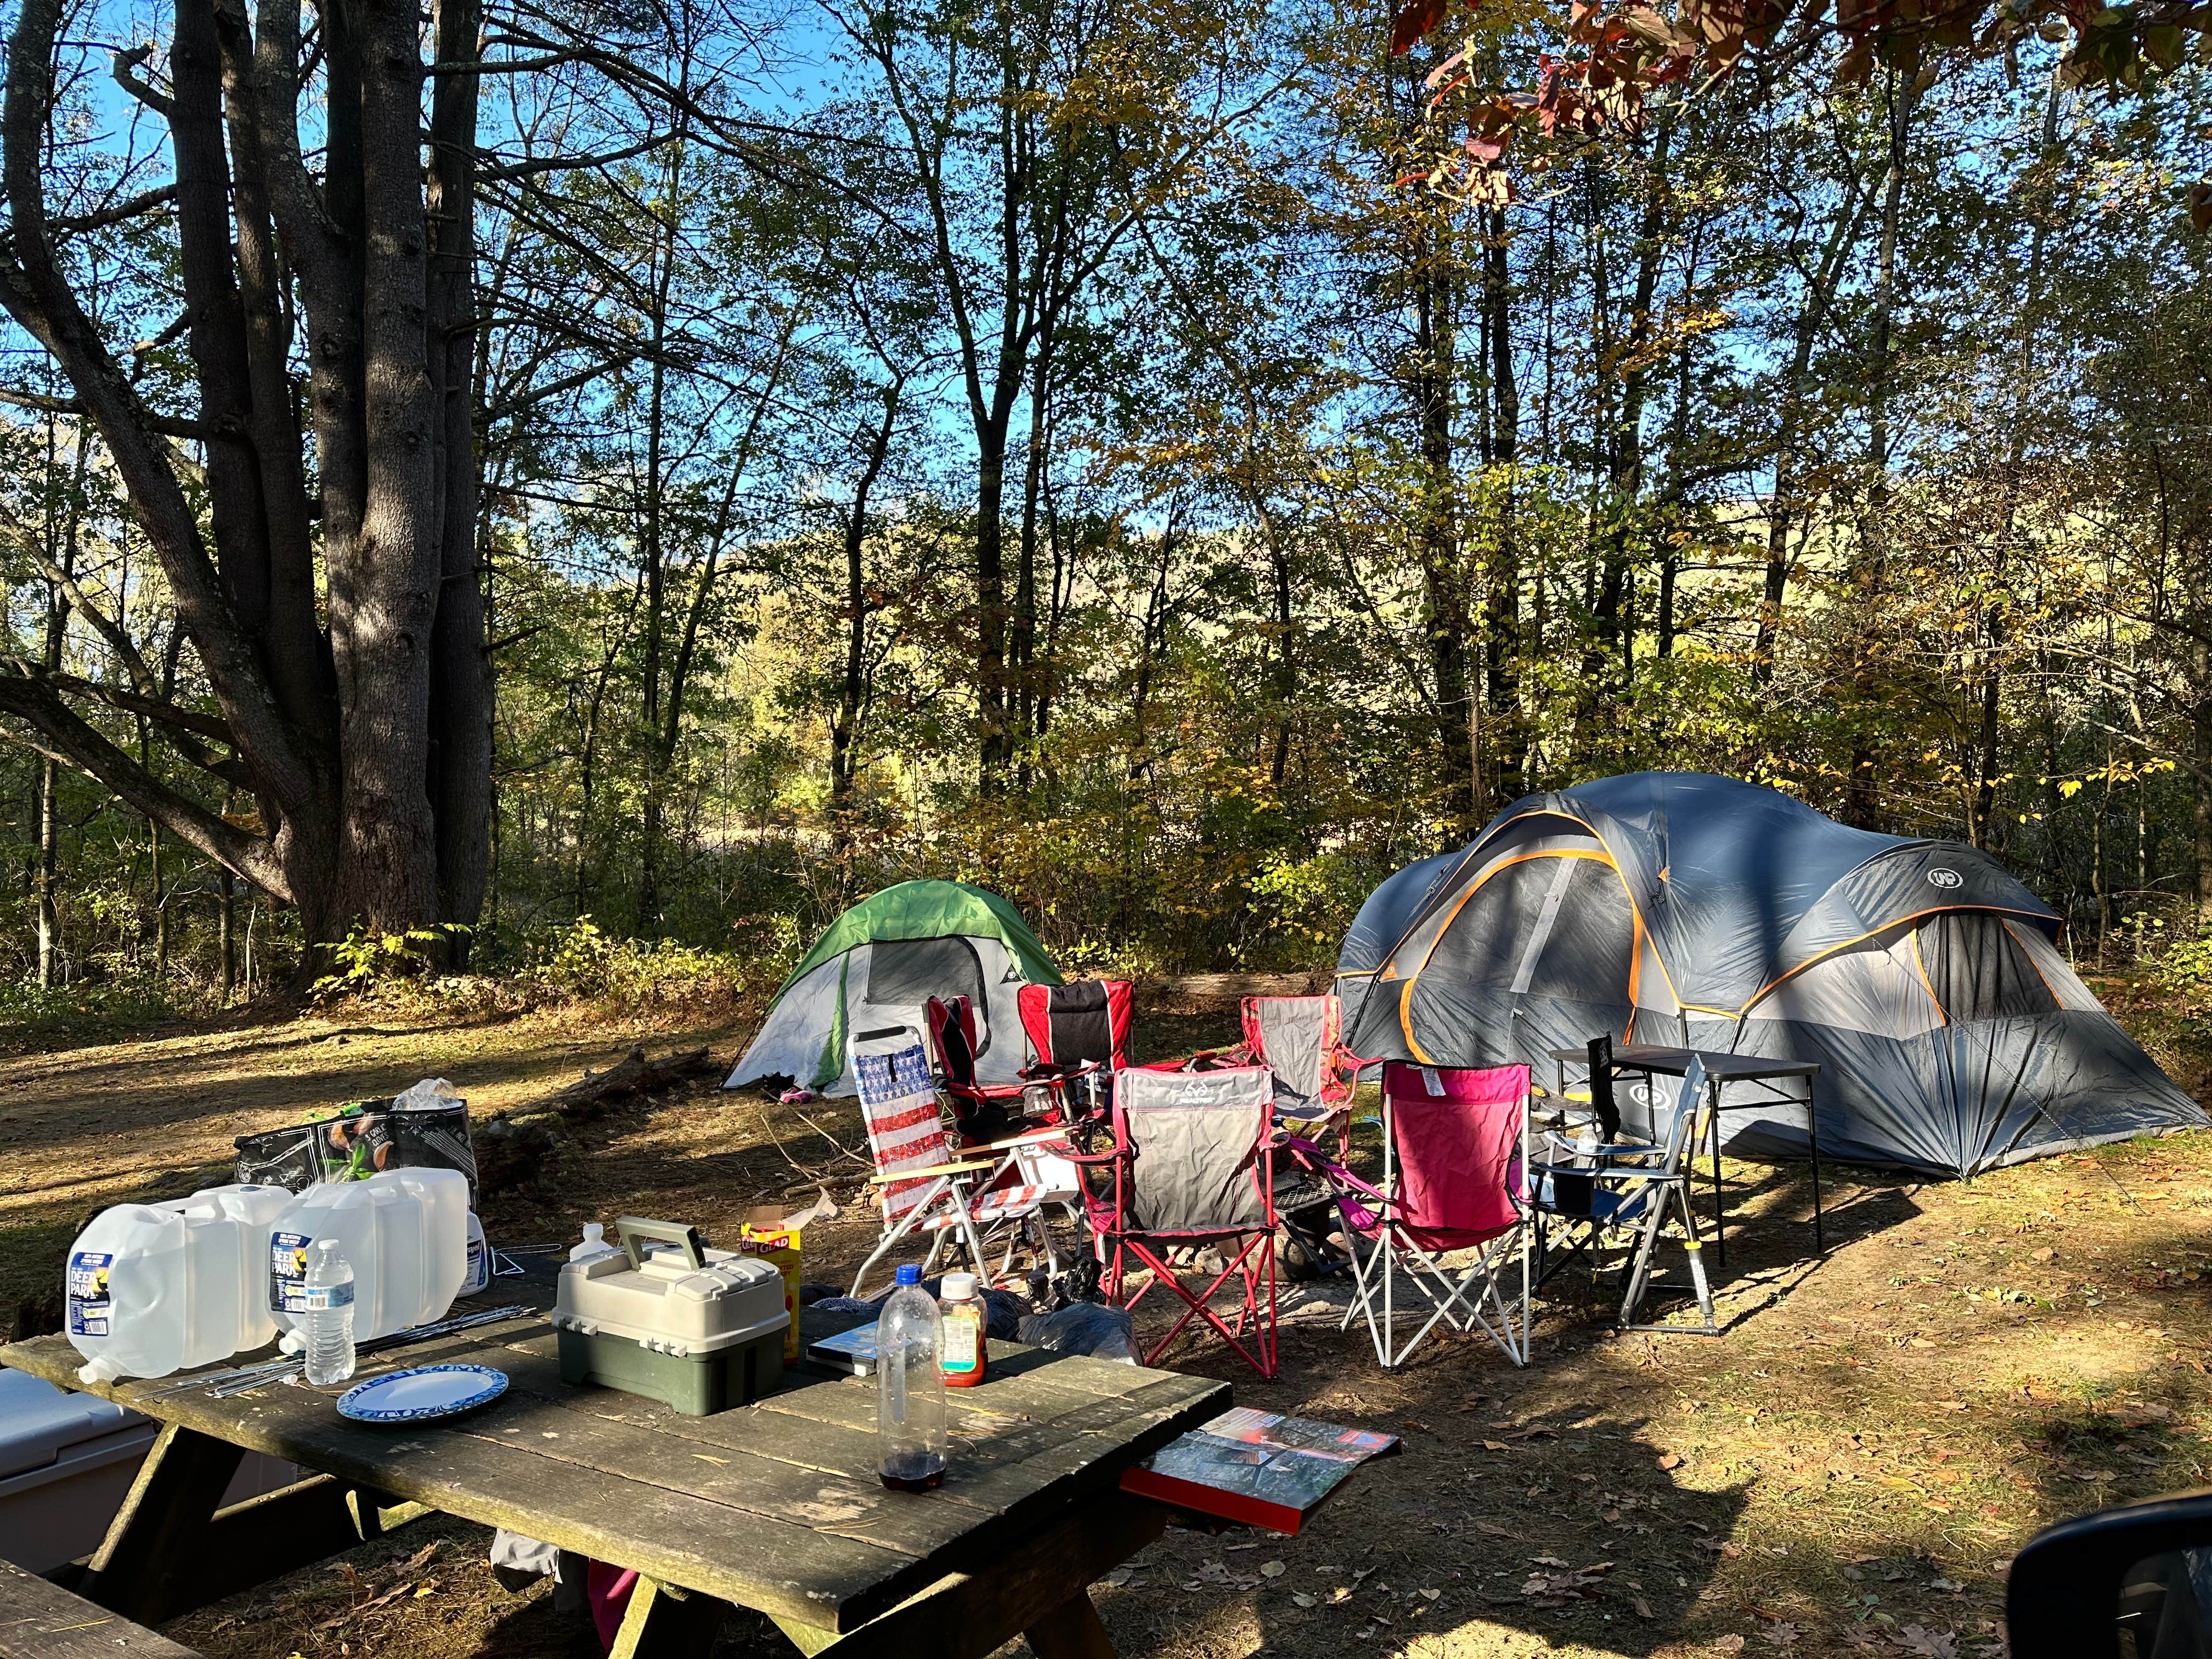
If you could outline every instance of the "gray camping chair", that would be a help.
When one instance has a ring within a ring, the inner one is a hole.
[[[1593,1114],[1583,1122],[1561,1121],[1539,1130],[1532,1168],[1531,1199],[1539,1217],[1540,1279],[1556,1269],[1541,1260],[1563,1249],[1561,1262],[1587,1249],[1594,1261],[1607,1247],[1628,1249],[1618,1325],[1625,1329],[1681,1334],[1719,1334],[1690,1188],[1690,1152],[1697,1144],[1709,1109],[1703,1064],[1692,1060],[1671,1105],[1653,1093],[1649,1105],[1621,1111],[1617,1131],[1631,1139],[1613,1139],[1614,1126]],[[1649,1290],[1659,1242],[1671,1228],[1681,1242],[1703,1322],[1700,1325],[1638,1323],[1636,1319]]]
[[[1150,1365],[1193,1321],[1202,1321],[1267,1379],[1276,1375],[1274,1211],[1273,1203],[1271,1085],[1266,1068],[1253,1066],[1190,1073],[1125,1067],[1115,1074],[1112,1106],[1113,1149],[1073,1157],[1090,1171],[1084,1198],[1110,1300],[1132,1309],[1156,1288],[1186,1304],[1171,1328],[1143,1357]],[[1227,1264],[1208,1279],[1202,1267],[1186,1283],[1175,1253],[1210,1244],[1216,1247]],[[1228,1317],[1211,1304],[1224,1293],[1237,1303]],[[1140,1273],[1149,1274],[1132,1293],[1127,1282]]]
[[[1272,1073],[1274,1085],[1273,1114],[1278,1118],[1315,1125],[1347,1109],[1352,1101],[1360,1062],[1342,1045],[1340,1002],[1334,994],[1291,997],[1249,997],[1241,1001],[1241,1019],[1246,1052]]]

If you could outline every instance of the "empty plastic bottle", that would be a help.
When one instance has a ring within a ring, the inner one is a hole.
[[[896,1490],[925,1492],[942,1483],[949,1448],[944,1384],[939,1367],[943,1335],[939,1304],[921,1288],[919,1267],[908,1263],[896,1269],[896,1288],[883,1306],[876,1329],[876,1367],[879,1388],[878,1434],[878,1474],[884,1486]]]
[[[471,1211],[466,1222],[467,1270],[459,1294],[464,1296],[479,1293],[488,1287],[491,1275],[489,1246],[479,1218]]]
[[[618,1248],[605,1242],[604,1224],[595,1222],[584,1224],[582,1230],[582,1243],[571,1247],[568,1259],[573,1262],[585,1262],[601,1256],[620,1253]]]
[[[319,1239],[311,1249],[303,1291],[306,1377],[311,1386],[328,1386],[344,1382],[353,1376],[356,1360],[354,1332],[355,1274],[335,1239]]]

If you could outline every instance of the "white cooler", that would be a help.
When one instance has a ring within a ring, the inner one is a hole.
[[[33,1572],[46,1572],[96,1550],[158,1431],[149,1419],[89,1394],[65,1393],[28,1374],[0,1368],[0,1557]],[[280,1488],[303,1478],[295,1465],[260,1454],[246,1453],[223,1498],[226,1505]]]

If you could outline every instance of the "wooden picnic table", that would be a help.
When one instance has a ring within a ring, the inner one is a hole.
[[[875,1381],[789,1371],[781,1389],[751,1407],[690,1418],[635,1395],[563,1384],[548,1322],[536,1313],[365,1360],[361,1375],[428,1362],[486,1364],[508,1374],[509,1390],[488,1407],[447,1422],[373,1428],[339,1418],[330,1390],[279,1384],[225,1399],[163,1381],[96,1385],[92,1390],[161,1423],[156,1442],[79,1590],[103,1607],[153,1625],[436,1510],[512,1530],[640,1573],[615,1652],[622,1659],[705,1654],[728,1603],[764,1613],[809,1656],[833,1651],[841,1659],[977,1659],[1020,1633],[1041,1659],[1113,1659],[1086,1588],[1160,1535],[1170,1511],[1118,1490],[1121,1471],[1230,1406],[1226,1382],[996,1344],[987,1382],[949,1396],[955,1454],[941,1488],[919,1494],[887,1491],[874,1475]],[[221,1492],[246,1449],[285,1458],[318,1474],[298,1486],[217,1512]],[[62,1335],[0,1346],[0,1362],[75,1389],[80,1357]]]

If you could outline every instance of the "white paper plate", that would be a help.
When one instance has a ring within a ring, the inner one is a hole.
[[[448,1417],[479,1407],[499,1397],[509,1385],[505,1372],[478,1365],[446,1364],[410,1369],[358,1384],[341,1396],[336,1405],[342,1417],[371,1425],[412,1423]]]

